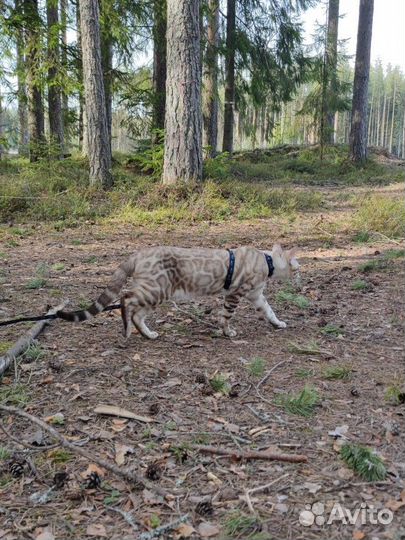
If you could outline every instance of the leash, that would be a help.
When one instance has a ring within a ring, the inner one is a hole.
[[[0,321],[0,326],[6,326],[19,323],[26,322],[30,322],[46,320],[50,320],[59,318],[57,313],[53,314],[27,317],[26,317],[9,320],[4,321]],[[110,311],[122,308],[120,304],[114,304],[106,307],[103,311]]]

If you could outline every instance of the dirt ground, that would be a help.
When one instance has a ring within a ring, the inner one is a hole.
[[[47,304],[56,305],[63,298],[70,298],[72,308],[98,295],[115,266],[137,247],[161,244],[228,247],[249,244],[268,249],[276,239],[286,246],[299,245],[304,285],[302,293],[311,303],[306,309],[276,298],[276,292],[286,285],[269,282],[267,296],[277,315],[288,323],[286,330],[274,330],[243,302],[232,322],[239,335],[233,340],[215,334],[216,316],[220,306],[220,298],[207,298],[184,304],[162,306],[150,320],[152,329],[160,328],[160,338],[152,343],[135,334],[126,343],[122,337],[119,312],[110,312],[84,324],[54,323],[38,338],[43,353],[34,360],[19,361],[2,379],[1,392],[9,390],[16,399],[8,404],[23,405],[28,412],[51,423],[65,437],[93,456],[126,466],[167,491],[166,499],[98,468],[93,461],[58,448],[44,450],[41,446],[55,442],[27,420],[3,413],[3,425],[14,438],[39,445],[37,449],[26,450],[0,432],[0,444],[16,455],[3,461],[0,492],[0,539],[153,538],[153,531],[184,516],[183,523],[163,532],[159,538],[350,539],[399,539],[405,537],[405,431],[403,406],[394,406],[387,397],[388,389],[404,383],[404,259],[391,259],[386,267],[364,274],[358,266],[400,246],[377,238],[370,242],[356,245],[348,234],[336,235],[329,241],[320,215],[311,215],[297,223],[283,224],[277,220],[157,228],[153,229],[118,226],[112,229],[94,225],[57,232],[33,228],[32,235],[18,240],[18,246],[4,246],[1,318],[44,312]],[[339,456],[340,437],[329,434],[340,426],[347,426],[346,439],[373,448],[383,459],[389,472],[386,481],[367,483],[347,467]],[[300,464],[255,460],[241,462],[223,457],[198,453],[196,443],[236,450],[257,449],[306,455],[309,461]],[[328,524],[328,517],[336,502],[346,509],[393,509],[392,523],[345,523],[337,519]],[[301,391],[306,384],[317,389],[321,399],[312,417],[289,415],[276,398]],[[99,404],[116,405],[155,421],[144,422],[100,415],[93,411]],[[322,502],[325,520],[306,526],[300,522],[300,513]],[[352,369],[347,379],[329,380],[324,371],[330,366],[346,366]],[[218,373],[228,380],[230,393],[213,392],[208,381]],[[46,286],[30,290],[25,286],[45,263]],[[14,342],[26,327],[18,325],[1,330],[1,340]],[[13,478],[6,464],[14,457],[25,468],[21,477]],[[89,487],[88,473],[98,472],[102,485]],[[264,371],[255,374],[249,365],[262,358]],[[329,336],[321,331],[327,323],[340,330]],[[68,473],[68,479],[63,478],[55,488],[55,473]],[[367,287],[353,290],[353,283],[361,278]],[[268,488],[246,495],[246,491],[272,483]],[[16,378],[22,395],[12,393]],[[274,367],[268,379],[258,386],[263,377]],[[38,497],[47,492],[47,501]]]

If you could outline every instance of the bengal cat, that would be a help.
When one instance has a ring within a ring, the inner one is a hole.
[[[101,312],[121,293],[121,311],[124,328],[123,334],[127,338],[131,335],[132,325],[144,336],[150,339],[157,339],[158,333],[149,329],[145,320],[155,307],[168,300],[178,300],[196,296],[217,295],[225,292],[225,300],[218,324],[225,336],[235,337],[237,332],[228,325],[241,298],[247,298],[253,305],[275,328],[286,328],[286,323],[278,319],[265,297],[263,291],[268,277],[286,279],[293,276],[299,278],[299,264],[295,257],[296,248],[284,252],[277,243],[270,252],[257,249],[253,247],[241,247],[234,250],[197,248],[159,247],[146,248],[137,251],[118,267],[107,287],[95,302],[86,310],[73,312],[59,311],[57,317],[70,321],[82,321],[90,318]],[[128,279],[132,279],[129,290],[121,292]]]

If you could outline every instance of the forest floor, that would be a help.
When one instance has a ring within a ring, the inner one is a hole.
[[[2,271],[0,316],[5,319],[24,314],[38,314],[67,297],[76,308],[97,296],[120,261],[138,247],[165,244],[184,246],[231,247],[249,244],[269,249],[276,240],[288,247],[298,245],[304,285],[299,297],[284,283],[269,282],[267,296],[277,315],[289,325],[283,330],[273,330],[243,301],[232,322],[238,334],[234,340],[219,336],[215,330],[221,299],[209,298],[158,308],[149,325],[160,330],[159,340],[151,342],[134,333],[127,342],[122,338],[119,312],[103,314],[85,324],[52,323],[0,382],[0,403],[17,406],[46,421],[70,441],[94,456],[133,470],[170,494],[165,498],[99,468],[95,462],[62,448],[42,449],[55,441],[27,420],[3,413],[3,426],[16,440],[0,432],[0,539],[36,540],[102,538],[119,540],[158,537],[159,527],[183,517],[183,524],[167,528],[160,538],[278,539],[399,539],[405,536],[405,430],[403,401],[404,369],[404,241],[400,239],[389,240],[384,234],[358,233],[350,225],[354,211],[352,201],[367,197],[368,186],[320,185],[325,202],[320,210],[247,221],[146,226],[104,223],[85,224],[59,231],[40,224],[18,224],[19,233],[3,227],[0,251]],[[370,447],[383,459],[388,472],[385,481],[369,482],[347,467],[340,455],[341,444],[346,441]],[[255,460],[241,461],[198,452],[198,443],[240,451],[256,449],[307,455],[308,462],[300,464]],[[93,410],[101,404],[119,406],[154,421],[145,422],[98,414]],[[303,390],[316,399],[307,417],[292,413],[288,403]],[[4,352],[26,329],[27,324],[2,329],[0,346]],[[395,201],[403,197],[403,185],[386,183],[372,191]],[[325,519],[311,525],[301,524],[303,510],[311,511],[316,502]],[[363,511],[354,525],[335,514],[338,502],[343,510]],[[385,525],[369,509],[393,511],[393,520]],[[21,471],[22,475],[14,479],[9,462],[19,462]],[[97,472],[102,484],[89,486],[88,473]],[[18,440],[38,446],[24,451]],[[299,186],[300,190],[312,191],[312,186]],[[268,488],[246,493],[271,483]]]

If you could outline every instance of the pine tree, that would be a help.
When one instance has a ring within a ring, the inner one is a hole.
[[[352,108],[352,114],[350,138],[350,157],[353,162],[357,163],[361,163],[365,161],[367,157],[367,109],[368,87],[370,67],[370,59],[373,17],[374,0],[360,0],[355,69]]]
[[[166,10],[166,0],[154,0],[153,5],[153,89],[154,93],[152,107],[152,130],[164,130],[165,112],[166,90],[166,31],[167,27]]]
[[[224,116],[223,142],[222,147],[223,152],[227,152],[232,155],[233,149],[234,110],[235,98],[235,65],[236,43],[236,0],[227,0],[226,38],[225,61],[225,93]]]
[[[217,154],[218,121],[219,98],[218,97],[218,58],[219,36],[219,0],[208,0],[207,31],[207,47],[205,61],[204,88],[203,89],[203,116],[204,122],[205,142],[209,149],[209,154],[212,158]]]
[[[202,127],[200,45],[200,11],[199,0],[167,0],[167,72],[166,95],[165,132],[163,183],[168,184],[179,182],[190,182],[202,180]]]
[[[64,153],[64,136],[63,115],[60,88],[60,83],[58,79],[58,72],[60,72],[59,24],[58,7],[58,0],[47,0],[47,24],[48,34],[47,38],[48,56],[48,108],[50,137],[51,153],[56,157],[62,160]]]
[[[85,102],[88,136],[87,140],[90,171],[90,184],[107,188],[112,185],[111,162],[111,147],[108,135],[108,130],[101,56],[100,36],[99,13],[98,0],[80,0],[80,15],[85,96]]]

